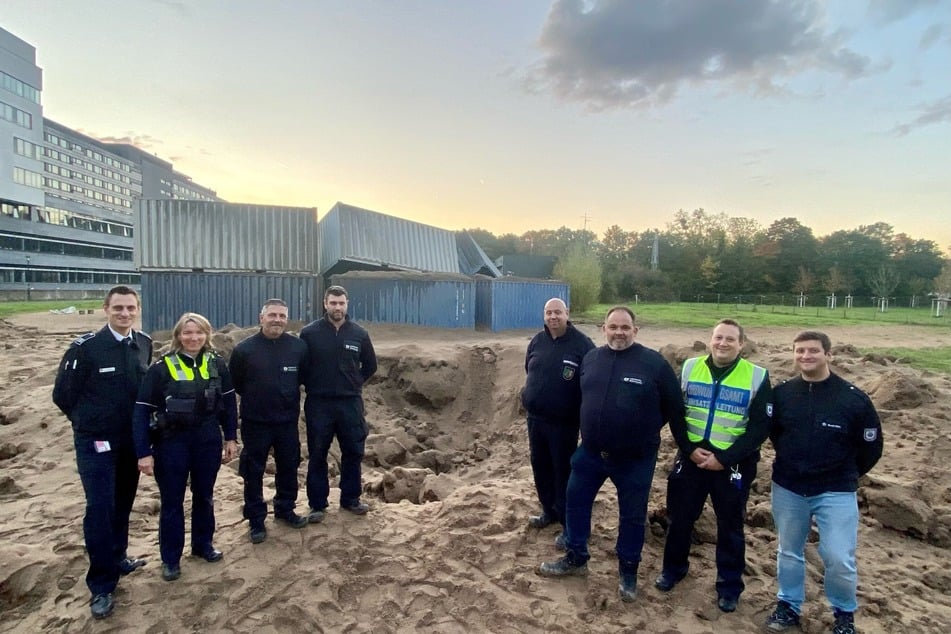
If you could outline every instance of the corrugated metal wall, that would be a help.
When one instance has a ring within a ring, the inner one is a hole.
[[[341,203],[337,203],[320,221],[320,261],[319,272],[324,275],[339,262],[346,260],[390,268],[432,272],[459,273],[459,264],[454,232]]]
[[[237,273],[203,273],[160,271],[143,271],[141,289],[143,328],[146,332],[171,329],[183,312],[197,312],[207,317],[216,329],[230,323],[245,327],[257,324],[260,310],[265,300],[276,297],[287,301],[290,320],[310,321],[322,313],[322,303],[318,288],[318,279],[312,275]]]
[[[497,279],[478,277],[476,281],[476,326],[498,331],[510,329],[539,328],[543,327],[543,317],[544,305],[550,298],[557,297],[563,299],[569,306],[570,288],[567,283],[545,281]]]
[[[397,274],[393,277],[361,274],[331,275],[331,283],[344,286],[347,290],[349,303],[348,314],[358,322],[398,323],[447,328],[475,328],[475,283],[469,278],[450,279],[445,276],[437,276]]]
[[[319,260],[319,234],[316,209],[167,199],[144,199],[139,201],[135,229],[134,257],[136,266],[141,269],[182,270],[252,271],[290,273],[313,273]]]

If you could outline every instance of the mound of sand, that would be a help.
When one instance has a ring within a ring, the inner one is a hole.
[[[614,544],[617,526],[616,494],[608,483],[595,503],[589,577],[547,580],[533,574],[538,562],[559,556],[553,545],[556,529],[529,530],[526,516],[537,511],[519,394],[524,379],[524,351],[532,332],[495,334],[370,325],[381,369],[366,387],[367,417],[372,429],[364,465],[365,497],[372,509],[364,518],[336,512],[333,498],[325,523],[297,530],[269,522],[267,542],[251,545],[241,515],[242,491],[236,460],[222,467],[216,488],[217,544],[226,554],[220,565],[186,557],[179,582],[162,582],[157,547],[158,493],[153,479],[143,477],[132,517],[130,554],[150,560],[145,568],[120,582],[115,615],[101,625],[89,619],[82,531],[84,497],[75,469],[70,426],[49,400],[56,364],[73,335],[101,326],[102,316],[44,315],[0,323],[0,499],[5,513],[0,544],[0,632],[146,631],[318,632],[757,632],[774,603],[776,539],[769,508],[771,448],[767,442],[749,504],[747,590],[736,613],[723,615],[715,606],[714,521],[709,508],[699,523],[689,577],[670,594],[657,593],[651,582],[659,571],[665,522],[665,479],[676,447],[666,436],[650,497],[650,529],[644,551],[638,601],[629,605],[618,601]],[[892,359],[870,358],[861,349],[888,339],[887,345],[931,345],[934,330],[889,329],[829,332],[838,343],[835,370],[870,393],[883,417],[886,455],[860,488],[860,627],[867,632],[945,632],[951,629],[951,576],[946,565],[951,538],[951,429],[945,398],[951,397],[951,378],[917,371]],[[749,358],[768,367],[775,381],[791,377],[788,328],[753,332]],[[660,350],[675,367],[702,350],[706,331],[642,329],[638,340]],[[808,632],[828,631],[832,620],[821,590],[821,563],[813,544],[807,551],[808,599],[803,616]],[[256,329],[229,326],[216,333],[214,343],[226,353]],[[339,474],[336,446],[330,458],[332,476]],[[266,498],[273,493],[272,476],[267,476]]]

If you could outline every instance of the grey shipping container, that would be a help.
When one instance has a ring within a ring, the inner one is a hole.
[[[139,201],[135,229],[134,255],[136,267],[143,271],[147,269],[201,271],[251,271],[273,273],[313,273],[319,260],[319,233],[316,209],[168,199],[144,199]]]
[[[290,320],[310,321],[322,313],[322,302],[318,294],[318,281],[315,275],[239,273],[201,273],[166,271],[143,271],[141,279],[142,321],[146,332],[171,329],[183,312],[196,312],[207,317],[216,329],[230,323],[245,327],[257,324],[259,312],[265,300],[271,298],[280,298],[287,302]]]
[[[454,232],[337,202],[320,221],[320,274],[327,276],[356,269],[399,270],[450,273],[459,273],[459,264]]]
[[[545,302],[554,297],[562,298],[569,305],[570,288],[567,283],[555,281],[521,280],[509,278],[494,279],[476,276],[476,326],[494,331],[511,329],[534,328],[540,329],[543,325],[543,314]]]
[[[355,321],[407,324],[446,328],[475,328],[475,313],[474,309],[475,289],[474,280],[460,275],[408,273],[393,272],[385,273],[354,273],[331,276],[331,283],[346,287],[349,302],[348,313]]]

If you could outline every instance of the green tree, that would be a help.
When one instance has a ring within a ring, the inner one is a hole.
[[[768,290],[779,292],[787,292],[795,287],[797,276],[801,266],[810,269],[817,256],[818,242],[811,229],[801,224],[796,218],[786,217],[772,223],[766,231],[765,239],[760,243],[757,253],[762,259],[762,266],[769,271],[769,279],[774,287]]]
[[[853,294],[863,295],[867,294],[882,295],[871,290],[870,281],[880,268],[890,263],[890,244],[883,241],[880,235],[881,231],[868,233],[861,230],[837,231],[822,239],[819,259],[821,270],[828,270],[835,266],[840,270],[845,279],[847,286],[846,290]],[[872,227],[880,227],[881,223]]]
[[[601,290],[601,266],[596,253],[581,244],[574,244],[559,258],[554,270],[554,277],[568,283],[570,288],[571,311],[584,311],[597,303]]]

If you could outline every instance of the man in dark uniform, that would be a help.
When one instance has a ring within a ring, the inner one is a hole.
[[[637,574],[644,542],[648,500],[660,442],[660,430],[666,422],[684,418],[684,407],[679,384],[672,368],[660,354],[634,342],[637,331],[634,313],[626,306],[616,306],[608,311],[603,328],[608,344],[592,350],[584,358],[581,369],[581,443],[571,459],[571,473],[567,489],[565,537],[566,555],[560,560],[542,563],[537,570],[539,575],[553,577],[587,574],[588,548],[593,503],[604,481],[610,477],[616,488],[619,508],[619,523],[616,550],[619,572],[619,596],[624,601],[633,601],[636,596]]]
[[[526,409],[530,455],[536,489],[541,507],[541,514],[529,517],[529,526],[543,528],[555,522],[564,525],[565,495],[570,469],[571,456],[577,448],[581,399],[580,382],[580,369],[582,360],[587,352],[595,347],[591,339],[576,329],[570,321],[568,308],[561,298],[551,298],[544,306],[544,330],[536,334],[528,345],[525,362],[526,383],[521,395],[523,405]]]
[[[241,431],[244,447],[240,455],[239,472],[244,480],[244,516],[250,522],[250,539],[254,544],[263,542],[267,535],[264,521],[267,514],[267,505],[263,498],[263,478],[269,451],[273,448],[276,470],[275,481],[276,493],[273,500],[275,518],[295,528],[305,527],[309,520],[296,514],[295,505],[298,493],[297,471],[301,460],[301,448],[298,430],[300,407],[300,390],[307,361],[307,346],[302,340],[285,332],[288,320],[287,304],[282,299],[267,299],[259,315],[260,331],[239,343],[233,350],[229,366],[235,391],[241,396],[240,407]]]
[[[804,552],[813,521],[819,532],[818,551],[823,563],[824,578],[822,586],[834,616],[833,634],[855,634],[854,612],[857,608],[857,571],[855,555],[859,520],[857,488],[859,479],[876,465],[884,452],[881,423],[873,403],[863,391],[831,371],[831,340],[824,332],[802,331],[793,340],[793,356],[799,375],[776,386],[774,393],[774,412],[769,436],[775,449],[772,473],[772,512],[778,538],[777,567],[777,606],[766,620],[766,630],[772,632],[800,630],[800,616],[805,598],[806,570]]]
[[[686,420],[671,421],[670,428],[679,450],[668,478],[667,505],[669,521],[662,572],[655,582],[655,587],[667,593],[686,575],[694,525],[702,513],[706,499],[710,497],[717,520],[716,554],[718,607],[725,612],[734,612],[744,587],[742,577],[745,566],[744,524],[750,488],[757,472],[760,446],[769,434],[772,391],[767,370],[739,357],[746,337],[739,323],[731,319],[722,319],[714,327],[709,346],[711,354],[688,359],[682,369],[681,384],[687,410]]]
[[[364,416],[362,386],[377,370],[377,361],[369,334],[347,316],[348,300],[346,290],[341,286],[330,286],[324,294],[325,315],[302,329],[301,338],[308,347],[308,367],[305,382],[306,389],[305,412],[309,456],[306,488],[310,507],[308,519],[312,524],[322,521],[328,503],[329,489],[327,455],[335,436],[341,449],[340,507],[357,515],[365,514],[370,508],[361,501],[361,465],[368,428]]]
[[[131,558],[127,556],[129,519],[137,488],[139,475],[132,439],[132,412],[139,386],[152,358],[152,340],[147,334],[132,329],[140,309],[138,293],[126,286],[116,286],[109,291],[103,304],[108,323],[96,333],[88,333],[71,343],[60,364],[53,391],[53,401],[70,420],[73,428],[77,466],[86,497],[86,507],[83,525],[84,539],[90,564],[85,581],[92,595],[90,611],[95,618],[107,618],[114,610],[113,593],[120,578],[146,564],[143,560]]]

